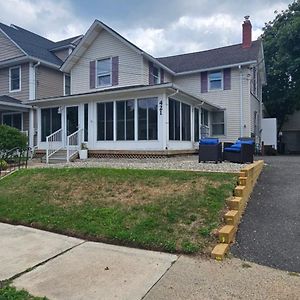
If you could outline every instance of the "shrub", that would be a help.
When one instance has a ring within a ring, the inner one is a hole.
[[[0,159],[0,170],[6,170],[8,167],[8,165],[6,161],[2,159]]]
[[[3,152],[10,150],[16,147],[23,149],[27,148],[27,136],[19,131],[18,129],[8,126],[4,125],[0,125],[0,153]]]

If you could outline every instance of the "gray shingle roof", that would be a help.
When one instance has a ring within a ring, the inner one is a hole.
[[[56,42],[55,43],[54,47],[52,49],[58,48],[70,45],[73,44],[71,45],[76,45],[72,42],[74,41],[81,36],[76,36],[71,38],[70,38]]]
[[[0,29],[7,35],[28,55],[47,62],[60,66],[64,62],[60,59],[52,52],[50,50],[59,46],[66,45],[64,44],[69,43],[69,40],[74,40],[76,37],[61,41],[57,42],[54,42],[50,40],[31,32],[20,27],[15,25],[11,26],[8,26],[0,22]]]
[[[21,104],[22,102],[20,100],[10,97],[6,95],[2,95],[1,97],[0,95],[0,103],[3,102],[8,103]]]
[[[165,65],[172,70],[177,73],[193,71],[204,69],[217,68],[223,66],[241,63],[251,61],[257,60],[261,41],[259,40],[252,42],[251,48],[242,48],[242,44],[238,44],[204,51],[173,56],[157,58],[159,62]]]

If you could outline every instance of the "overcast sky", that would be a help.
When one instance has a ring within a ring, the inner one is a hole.
[[[148,1],[138,0],[88,0],[84,1],[76,0],[6,0],[0,2],[0,22],[10,25],[15,24],[56,41],[80,34],[85,33],[94,20],[98,19],[114,29],[147,52],[157,57],[203,50],[241,42],[241,25],[245,15],[250,15],[253,27],[253,38],[255,39],[261,34],[264,23],[274,19],[274,10],[280,11],[286,9],[291,0],[152,0]]]

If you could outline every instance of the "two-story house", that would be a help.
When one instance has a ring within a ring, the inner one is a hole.
[[[207,135],[217,137],[224,141],[232,141],[241,136],[252,136],[260,143],[261,97],[262,85],[266,83],[262,42],[251,40],[252,27],[248,17],[243,24],[243,39],[241,44],[193,53],[159,58],[155,58],[139,48],[102,22],[96,20],[60,67],[60,73],[70,75],[70,95],[36,97],[25,103],[37,109],[37,142],[39,151],[47,151],[49,157],[62,149],[68,149],[68,157],[71,150],[76,152],[82,141],[86,143],[91,157],[120,152],[159,154],[195,151],[200,136]]]
[[[35,107],[23,103],[40,98],[70,94],[69,87],[70,80],[69,75],[61,72],[60,68],[63,62],[77,45],[81,38],[80,36],[57,42],[53,42],[15,25],[8,26],[4,24],[0,23],[0,124],[4,124],[15,127],[27,133],[29,137],[29,143],[32,148],[37,143],[36,136],[38,129]]]

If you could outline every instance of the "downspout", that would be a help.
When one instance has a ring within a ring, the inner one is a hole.
[[[242,67],[240,64],[239,67],[238,67],[240,71],[240,137],[244,136],[243,135],[243,122],[244,124],[243,117],[243,72]]]

